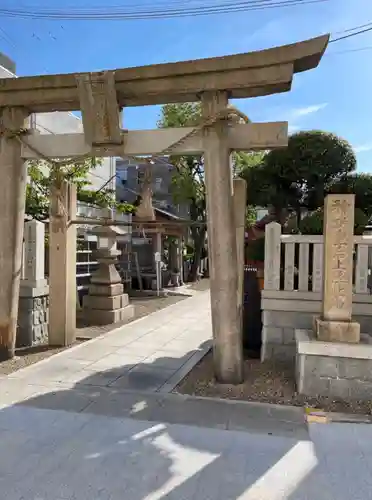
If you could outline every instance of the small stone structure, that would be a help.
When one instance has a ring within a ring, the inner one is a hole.
[[[354,238],[353,232],[354,220],[354,195],[330,195],[326,198],[324,225],[324,270],[323,295],[321,317],[314,318],[313,330],[295,330],[296,346],[296,379],[299,393],[311,396],[319,395],[342,399],[351,397],[355,399],[370,400],[372,396],[372,341],[370,336],[360,335],[360,325],[352,319],[352,273]]]
[[[44,272],[45,260],[45,229],[43,223],[35,220],[25,223],[25,235],[23,259],[23,274],[21,279],[18,314],[18,324],[16,342],[17,347],[25,347],[47,343],[48,339],[49,303],[49,287],[45,278]]]
[[[322,316],[315,320],[316,335],[319,340],[328,341],[358,343],[360,339],[360,324],[352,321],[352,297],[354,232],[354,195],[328,195],[325,200],[324,235],[324,282],[322,312]]]
[[[116,241],[116,237],[126,233],[121,229],[114,226],[100,226],[91,231],[98,237],[97,252],[98,269],[92,275],[88,295],[83,298],[83,304],[84,314],[91,324],[102,325],[120,322],[131,319],[134,314],[134,307],[130,305],[128,295],[124,293],[124,286],[115,265],[118,257],[121,253],[117,248]]]

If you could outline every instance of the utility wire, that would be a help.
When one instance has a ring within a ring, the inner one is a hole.
[[[1,38],[7,42],[7,43],[15,48],[16,48],[17,45],[15,40],[1,27],[0,28],[0,38]]]
[[[358,47],[358,48],[342,50],[340,51],[334,51],[328,52],[324,55],[327,57],[333,55],[341,55],[349,53],[364,51],[368,50],[372,50],[372,45],[370,46]]]
[[[215,5],[206,6],[204,3],[200,6],[190,7],[190,3],[184,8],[173,9],[173,8],[144,10],[142,9],[122,9],[106,7],[100,11],[71,9],[67,10],[56,10],[8,9],[0,8],[0,15],[7,17],[29,19],[66,20],[129,20],[162,19],[189,16],[219,14],[234,12],[244,12],[249,11],[262,10],[322,3],[330,0],[247,0],[238,2],[227,2]]]
[[[372,26],[372,22],[369,22],[367,23],[343,30],[338,31],[333,33],[335,35],[343,34],[348,33],[353,31],[358,30]]]
[[[332,43],[349,38],[356,36],[372,31],[372,26],[369,27],[352,33],[346,34],[337,38],[332,39],[329,43]],[[351,31],[353,29],[351,29],[347,31]]]

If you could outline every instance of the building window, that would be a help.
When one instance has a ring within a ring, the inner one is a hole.
[[[157,192],[161,191],[162,185],[162,178],[159,177],[155,179],[154,187],[154,191]]]
[[[127,180],[128,176],[128,171],[127,167],[121,167],[117,172],[117,176],[121,181],[122,184],[125,184]]]
[[[143,182],[145,175],[145,171],[143,170],[138,170],[137,173],[137,183],[141,185]]]

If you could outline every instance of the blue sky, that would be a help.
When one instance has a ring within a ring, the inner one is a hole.
[[[256,50],[297,41],[328,32],[333,33],[372,21],[372,0],[328,0],[327,2],[296,7],[177,19],[146,21],[47,21],[0,18],[0,40],[0,50],[16,60],[18,75],[90,71],[223,55]],[[358,158],[358,170],[372,173],[372,32],[330,45],[318,69],[295,76],[292,92],[248,100],[240,100],[237,104],[253,121],[288,120],[292,130],[317,128],[333,132],[347,139],[355,148]],[[130,129],[153,128],[160,112],[158,107],[128,108],[124,113],[125,126]],[[133,0],[74,0],[73,7],[134,4]],[[66,7],[73,3],[60,0],[24,0],[16,6],[36,5],[47,7]],[[1,4],[14,8],[14,0],[3,0]],[[362,47],[371,47],[371,50],[352,51]]]

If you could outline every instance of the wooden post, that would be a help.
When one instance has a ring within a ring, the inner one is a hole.
[[[238,282],[237,295],[239,315],[240,315],[241,334],[243,334],[242,327],[243,323],[243,307],[244,261],[244,243],[246,203],[246,180],[239,178],[233,179],[234,199],[234,204],[236,231],[237,258],[238,274]]]
[[[76,226],[68,221],[74,219],[77,210],[76,195],[76,187],[66,181],[62,181],[60,185],[54,184],[51,195],[51,207],[49,231],[49,277],[50,295],[49,344],[57,346],[67,346],[75,342],[76,320]]]
[[[5,135],[0,136],[1,193],[0,200],[0,232],[1,236],[0,243],[0,360],[14,357],[16,338],[20,281],[22,270],[22,264],[25,203],[25,194],[27,182],[27,166],[21,157],[22,146],[18,140]],[[25,126],[25,121],[29,113],[22,108],[2,108],[0,112],[1,125],[5,128],[16,132]]]
[[[207,203],[207,219],[210,266],[210,280],[212,325],[214,341],[214,351],[215,374],[218,382],[237,384],[243,381],[242,342],[237,300],[238,278],[236,235],[233,198],[232,193],[232,178],[230,164],[230,152],[228,144],[228,131],[227,122],[220,121],[204,130],[204,154],[205,176]],[[202,106],[204,118],[211,117],[228,106],[227,92],[207,92],[202,95]]]

